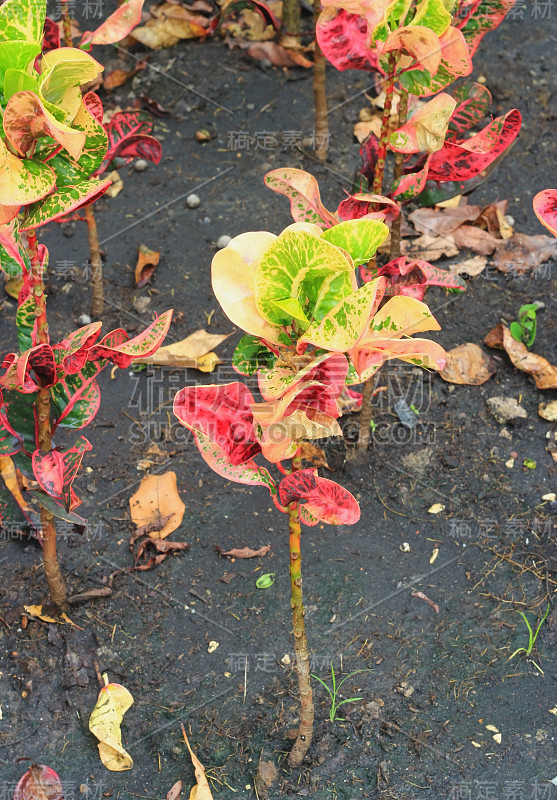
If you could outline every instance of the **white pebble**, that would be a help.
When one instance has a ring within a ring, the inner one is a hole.
[[[191,194],[187,196],[186,201],[188,207],[191,208],[195,208],[199,207],[200,203],[200,198],[195,194]]]
[[[217,244],[218,249],[222,249],[225,248],[231,241],[232,239],[233,238],[227,235],[223,235],[218,238],[216,245]]]
[[[147,160],[143,159],[138,159],[135,163],[134,167],[135,171],[140,172],[146,171],[147,170],[149,165]]]
[[[91,323],[91,317],[84,313],[79,316],[77,320],[78,324],[83,326],[87,325]]]

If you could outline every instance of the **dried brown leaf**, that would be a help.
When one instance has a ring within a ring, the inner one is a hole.
[[[447,362],[445,368],[439,373],[441,378],[450,383],[477,386],[486,382],[497,370],[494,360],[490,357],[475,343],[465,343],[447,352]]]
[[[462,225],[467,222],[475,221],[479,217],[481,210],[480,206],[463,205],[453,208],[445,208],[441,210],[436,210],[428,208],[418,208],[408,216],[418,233],[434,236],[448,235],[454,232]]]
[[[138,288],[143,287],[151,278],[160,259],[160,251],[156,251],[149,249],[145,244],[140,244],[138,259],[135,270],[135,282]]]
[[[213,800],[208,781],[205,774],[205,769],[191,748],[183,724],[181,726],[184,740],[188,748],[193,765],[197,784],[192,790],[190,796],[190,800]]]
[[[254,550],[248,547],[241,548],[239,549],[235,548],[225,551],[218,547],[217,548],[219,555],[233,558],[246,559],[256,557],[260,557],[266,555],[271,549],[270,544],[262,547],[258,550]]]
[[[453,257],[459,253],[459,249],[456,245],[452,235],[438,237],[430,236],[425,234],[409,241],[403,241],[401,244],[402,253],[412,258],[419,258],[431,262],[439,259],[443,257]]]
[[[312,68],[314,63],[309,60],[299,51],[285,48],[273,41],[256,42],[249,46],[246,51],[248,56],[256,60],[261,61],[268,60],[272,65],[280,67],[294,67],[298,66],[306,68]]]
[[[449,266],[450,273],[462,276],[474,277],[480,274],[485,268],[487,264],[487,258],[484,256],[478,255]]]
[[[163,518],[170,517],[161,528],[149,534],[153,539],[163,539],[179,527],[184,516],[185,506],[178,493],[176,476],[175,472],[170,471],[159,475],[150,475],[143,478],[137,491],[129,500],[132,521],[139,527],[160,523]]]
[[[553,237],[543,235],[529,236],[524,234],[516,233],[500,245],[494,257],[493,263],[496,268],[504,273],[525,274],[544,263],[557,254],[557,240]]]
[[[468,225],[464,224],[454,231],[452,235],[456,245],[460,249],[469,249],[479,254],[484,256],[492,254],[497,248],[503,244],[503,240],[496,237],[492,234],[476,226]]]
[[[553,365],[543,357],[529,351],[523,343],[515,340],[506,326],[499,324],[485,337],[484,342],[487,346],[499,349],[505,349],[515,367],[531,375],[534,379],[538,389],[557,389],[557,367]]]
[[[211,334],[201,328],[179,342],[162,347],[153,355],[139,360],[143,363],[153,364],[161,366],[193,368],[197,368],[203,371],[210,371],[219,362],[217,356],[211,351],[226,340],[230,334]]]

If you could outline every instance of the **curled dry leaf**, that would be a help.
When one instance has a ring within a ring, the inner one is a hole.
[[[167,794],[166,800],[178,800],[183,788],[183,782],[179,779],[171,788]]]
[[[329,464],[328,466],[326,455],[323,449],[307,441],[301,441],[301,460],[310,462],[312,467],[316,468],[323,467],[330,469]]]
[[[427,208],[418,208],[409,215],[409,219],[420,234],[425,234],[431,236],[439,236],[448,235],[452,233],[465,223],[477,220],[481,213],[481,208],[478,206],[466,205],[460,205],[453,208],[445,208],[438,210]]]
[[[266,545],[257,550],[254,550],[248,547],[236,549],[234,548],[230,550],[226,551],[217,546],[218,555],[242,559],[246,559],[256,557],[260,557],[266,555],[271,549],[271,545]]]
[[[557,368],[544,358],[529,351],[523,343],[515,340],[506,326],[499,324],[485,337],[484,342],[489,347],[505,350],[516,368],[531,375],[534,379],[538,389],[557,389]]]
[[[152,8],[151,13],[154,18],[150,19],[144,26],[134,29],[129,35],[151,49],[160,49],[173,46],[183,39],[202,38],[208,35],[211,24],[211,20],[197,13],[193,13],[184,7],[170,2],[166,2],[161,5]]]
[[[196,786],[192,788],[190,795],[190,800],[213,800],[212,794],[205,773],[205,769],[191,748],[183,724],[181,724],[182,731],[184,740],[188,748],[194,768],[196,780]]]
[[[124,771],[133,768],[133,761],[131,757],[122,746],[121,733],[121,725],[124,713],[130,708],[134,701],[130,692],[124,687],[118,684],[108,683],[107,675],[103,675],[106,684],[100,691],[97,702],[89,720],[89,730],[99,741],[98,747],[101,761],[106,768],[112,771]]]
[[[493,260],[494,267],[505,273],[525,274],[533,270],[557,254],[557,240],[549,236],[543,235],[530,236],[523,234],[517,233],[500,244]]]
[[[313,67],[313,62],[309,60],[298,50],[286,48],[276,42],[270,41],[253,43],[246,48],[247,55],[256,60],[261,61],[269,61],[273,66],[284,67],[300,67],[309,68]]]
[[[462,276],[474,277],[480,274],[485,268],[487,264],[487,258],[484,256],[478,255],[449,266],[449,270],[451,274],[456,274]]]
[[[50,615],[43,613],[43,609],[42,605],[25,605],[24,609],[27,614],[40,620],[52,624],[69,624],[81,630],[65,613],[60,614],[60,616],[56,618]]]
[[[137,491],[129,500],[132,521],[139,527],[154,525],[148,534],[153,539],[163,539],[179,527],[184,516],[185,506],[178,493],[176,476],[175,472],[170,471],[159,475],[150,475],[143,478]]]
[[[174,344],[162,347],[153,355],[146,358],[141,362],[161,366],[188,368],[195,368],[205,372],[211,372],[220,361],[213,350],[231,335],[211,334],[201,328],[184,339]]]
[[[557,399],[548,403],[541,403],[538,408],[538,412],[539,416],[548,421],[554,422],[557,421]]]
[[[16,786],[12,800],[63,800],[62,786],[59,777],[55,771],[44,765],[32,764],[20,779]]]
[[[135,282],[138,288],[143,287],[151,278],[160,259],[160,251],[154,251],[150,249],[144,244],[140,244],[138,259],[135,270]]]
[[[131,69],[115,68],[109,71],[105,71],[103,78],[103,88],[107,91],[111,91],[123,85],[140,71],[146,67],[146,61],[140,61]]]
[[[439,614],[439,606],[430,599],[423,593],[420,591],[416,592],[412,592],[412,596],[423,600],[434,610],[436,614]]]
[[[402,253],[414,259],[418,258],[429,262],[438,260],[443,257],[451,257],[455,256],[459,253],[459,249],[456,245],[452,235],[434,236],[426,234],[409,241],[403,241],[401,244]]]
[[[491,255],[499,246],[503,244],[503,240],[496,237],[492,234],[476,226],[463,224],[451,234],[456,246],[460,249],[468,249],[481,255]]]
[[[484,353],[482,349],[475,343],[465,343],[447,352],[447,360],[445,368],[439,373],[441,378],[449,383],[478,386],[486,382],[497,370],[494,360]]]

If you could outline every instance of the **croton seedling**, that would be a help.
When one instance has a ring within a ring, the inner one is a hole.
[[[85,521],[74,512],[80,502],[72,487],[84,455],[92,446],[81,434],[69,448],[57,443],[62,429],[77,431],[86,427],[93,419],[101,403],[97,376],[109,361],[121,367],[156,351],[167,333],[172,312],[160,316],[144,331],[132,339],[120,328],[101,337],[101,322],[95,322],[71,333],[59,343],[51,344],[47,320],[44,276],[48,266],[48,250],[37,242],[36,229],[91,202],[108,188],[111,179],[88,177],[105,162],[108,138],[102,126],[102,103],[93,92],[82,96],[80,85],[96,78],[103,67],[85,51],[67,47],[51,49],[40,57],[47,0],[7,0],[0,8],[0,90],[2,94],[3,164],[0,176],[0,268],[8,278],[20,281],[16,326],[18,350],[3,357],[0,379],[0,458],[3,469],[17,470],[39,488],[32,493],[41,508],[38,516],[16,486],[15,497],[42,541],[45,572],[52,600],[64,610],[68,599],[57,559],[55,517],[81,524]]]
[[[205,462],[226,480],[266,487],[277,509],[289,517],[290,580],[294,638],[301,707],[299,733],[289,758],[291,766],[299,766],[312,741],[314,710],[310,680],[308,646],[304,621],[300,543],[302,523],[312,528],[319,524],[352,525],[361,518],[357,500],[343,487],[302,465],[302,443],[341,435],[339,400],[346,386],[368,381],[387,360],[395,358],[431,369],[442,369],[445,363],[445,350],[433,341],[411,335],[440,328],[427,306],[413,297],[393,296],[379,309],[388,282],[381,276],[357,288],[356,267],[370,260],[389,232],[382,219],[360,219],[342,222],[326,229],[309,222],[294,223],[277,236],[268,232],[248,232],[234,238],[227,247],[217,253],[212,261],[212,283],[215,296],[229,319],[245,331],[234,353],[233,366],[240,375],[257,377],[260,401],[243,382],[186,387],[176,394],[173,411],[181,423],[190,430]],[[268,469],[255,461],[260,455],[284,474],[278,485]]]

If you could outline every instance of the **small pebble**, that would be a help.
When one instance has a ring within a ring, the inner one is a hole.
[[[218,239],[216,244],[218,249],[222,249],[226,247],[231,241],[232,239],[233,238],[227,235],[223,235],[218,238]]]
[[[206,216],[200,220],[200,224],[207,225],[211,223],[211,221],[210,217]]]
[[[78,324],[83,326],[87,325],[91,323],[91,317],[84,313],[79,316],[77,320]]]
[[[143,159],[138,159],[135,163],[134,167],[135,171],[139,172],[143,172],[147,170],[149,165],[147,160]]]
[[[188,207],[191,208],[195,208],[199,207],[200,203],[200,198],[195,194],[191,194],[187,196],[186,201]]]

